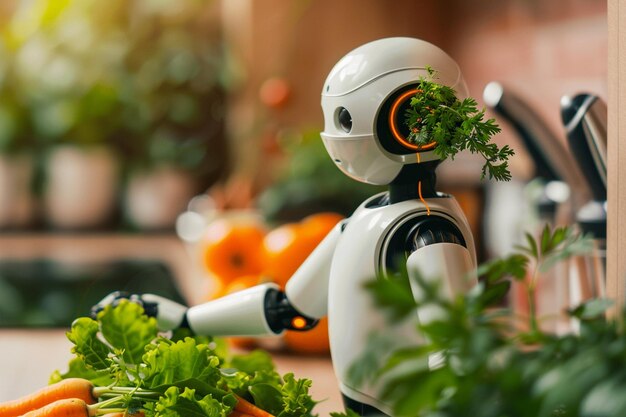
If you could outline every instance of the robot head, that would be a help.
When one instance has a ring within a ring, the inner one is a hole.
[[[324,84],[321,101],[325,122],[325,128],[321,135],[326,148],[332,159],[345,174],[359,181],[378,185],[389,184],[397,177],[404,165],[424,162],[439,159],[434,152],[435,143],[418,146],[407,141],[408,129],[405,125],[405,114],[420,77],[428,77],[427,66],[437,71],[437,82],[451,87],[456,90],[459,100],[467,96],[467,88],[457,64],[442,50],[428,42],[411,38],[387,38],[368,43],[348,53],[332,69]]]

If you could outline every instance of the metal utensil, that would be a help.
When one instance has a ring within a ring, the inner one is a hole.
[[[524,146],[533,160],[535,168],[535,176],[543,178],[546,183],[553,181],[561,181],[567,184],[572,191],[572,200],[577,208],[587,202],[590,192],[584,181],[584,177],[569,151],[564,145],[562,140],[553,132],[540,114],[526,101],[499,82],[491,82],[485,88],[483,96],[485,103],[512,126],[518,134]]]

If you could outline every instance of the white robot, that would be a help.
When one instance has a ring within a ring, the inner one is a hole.
[[[457,64],[442,50],[425,41],[409,38],[388,38],[369,43],[350,52],[335,65],[324,84],[321,100],[326,127],[321,135],[329,155],[342,172],[356,180],[376,185],[389,184],[389,191],[373,196],[361,204],[350,217],[336,226],[291,277],[283,293],[274,284],[264,284],[189,308],[154,295],[134,295],[129,297],[144,304],[148,313],[156,316],[160,327],[165,330],[187,325],[195,334],[260,336],[279,334],[287,329],[304,330],[312,328],[320,317],[328,315],[332,361],[346,406],[363,415],[392,415],[391,406],[380,399],[381,381],[363,386],[353,386],[347,377],[348,370],[358,359],[372,334],[385,337],[396,348],[421,342],[415,326],[417,320],[430,320],[435,313],[425,308],[418,311],[418,315],[395,326],[390,325],[363,287],[364,283],[406,264],[409,274],[418,269],[424,277],[443,280],[441,288],[451,295],[468,290],[473,283],[468,281],[476,264],[473,238],[466,219],[454,197],[435,192],[435,170],[440,161],[434,152],[435,143],[419,146],[406,141],[405,112],[419,79],[426,76],[428,66],[436,70],[439,82],[455,89],[460,98],[467,96],[467,89]],[[96,310],[124,295],[112,294],[96,306]],[[419,300],[421,291],[414,285],[413,294]]]

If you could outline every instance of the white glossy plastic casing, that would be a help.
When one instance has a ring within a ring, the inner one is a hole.
[[[270,328],[265,315],[265,299],[267,292],[271,289],[279,289],[276,284],[263,284],[246,289],[209,302],[192,307],[187,312],[187,318],[190,329],[197,334],[211,335],[250,336],[272,335],[276,334]]]
[[[373,304],[372,297],[363,288],[364,284],[385,271],[384,261],[389,239],[402,225],[411,219],[427,215],[427,207],[418,200],[411,200],[379,207],[368,207],[376,196],[361,205],[350,218],[337,243],[331,266],[328,293],[328,314],[331,350],[333,364],[342,392],[357,401],[371,405],[390,415],[390,405],[381,401],[381,386],[385,381],[380,379],[376,385],[353,386],[348,377],[348,370],[359,359],[372,337],[385,341],[388,353],[400,347],[419,345],[423,341],[416,331],[417,316],[411,317],[403,322],[390,325],[382,311]],[[466,220],[455,199],[451,197],[426,199],[432,216],[440,216],[452,222],[463,235],[467,248],[458,245],[444,244],[433,244],[417,250],[409,258],[409,268],[418,267],[429,275],[433,274],[444,281],[444,287],[467,288],[459,283],[475,269],[476,262],[473,238]]]
[[[339,222],[307,258],[290,279],[286,285],[285,292],[290,303],[295,309],[309,317],[314,318],[321,318],[327,315],[328,297],[328,278],[330,274],[331,263],[338,240],[341,236],[342,222]]]
[[[158,328],[161,330],[172,330],[180,327],[184,319],[187,310],[186,306],[182,305],[158,295],[150,294],[143,294],[141,297],[142,301],[158,305],[157,316],[156,316]]]
[[[359,181],[378,185],[389,184],[398,174],[404,164],[417,162],[415,154],[397,155],[386,151],[376,138],[375,127],[379,110],[385,99],[402,87],[417,82],[420,78],[428,75],[426,68],[430,67],[437,71],[437,82],[454,88],[459,98],[467,97],[467,89],[458,66],[443,50],[427,42],[411,38],[388,38],[369,43],[352,51],[340,60],[331,71],[324,84],[321,103],[324,115],[325,126],[321,136],[329,154],[338,167],[347,175]],[[346,108],[352,117],[352,129],[347,133],[339,126],[338,112],[341,107]],[[433,151],[420,152],[420,158],[423,162],[438,158]]]

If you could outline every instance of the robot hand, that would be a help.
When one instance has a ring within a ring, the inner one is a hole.
[[[103,299],[91,309],[91,316],[95,319],[98,313],[108,305],[116,306],[122,300],[128,300],[143,307],[146,315],[157,318],[158,328],[163,331],[171,330],[182,327],[189,327],[187,321],[186,315],[188,308],[182,305],[160,296],[152,294],[131,294],[121,291],[117,291],[110,294]]]

